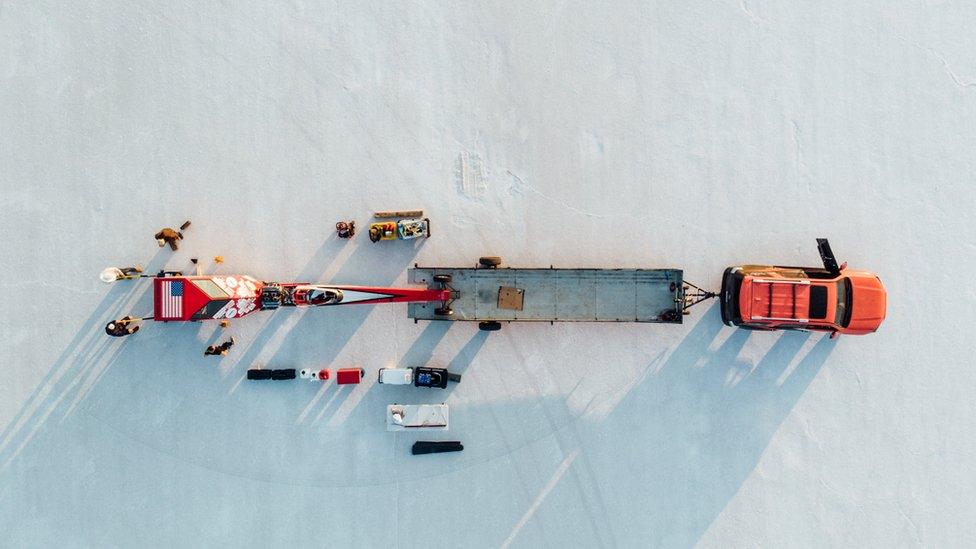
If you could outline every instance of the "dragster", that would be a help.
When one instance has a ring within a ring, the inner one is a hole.
[[[263,282],[247,275],[208,275],[204,276],[166,276],[153,278],[154,310],[152,320],[165,322],[233,319],[264,310],[273,310],[283,307],[307,307],[404,302],[436,302],[445,303],[451,299],[451,291],[446,288],[396,288],[346,285],[328,285],[300,283]]]

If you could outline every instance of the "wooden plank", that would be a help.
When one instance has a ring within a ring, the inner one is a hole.
[[[374,217],[378,219],[403,218],[417,218],[423,216],[423,210],[418,209],[418,210],[388,211],[378,211],[374,213]]]
[[[523,310],[523,304],[524,290],[514,287],[503,286],[499,288],[498,301],[498,308],[519,311]]]

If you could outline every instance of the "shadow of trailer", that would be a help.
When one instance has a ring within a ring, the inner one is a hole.
[[[408,303],[408,316],[414,320],[477,321],[481,330],[499,330],[502,322],[630,322],[680,324],[684,313],[689,307],[717,295],[683,280],[683,270],[674,269],[528,268],[500,267],[500,258],[482,256],[477,267],[450,268],[444,267],[414,267],[408,271],[409,282],[433,289],[448,288],[452,299],[438,306],[434,303]]]

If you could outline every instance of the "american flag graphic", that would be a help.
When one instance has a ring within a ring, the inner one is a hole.
[[[162,317],[167,318],[182,318],[182,310],[184,287],[184,281],[164,281],[162,284],[161,304],[162,308]]]

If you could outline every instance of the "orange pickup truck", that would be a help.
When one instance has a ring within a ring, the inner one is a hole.
[[[759,265],[745,265],[727,268],[724,272],[720,296],[722,320],[727,325],[756,330],[775,330],[786,329],[830,332],[832,337],[842,334],[860,335],[875,332],[886,316],[886,291],[879,277],[872,272],[847,269],[845,264],[838,266],[826,239],[817,239],[818,247],[824,264],[823,268]]]

